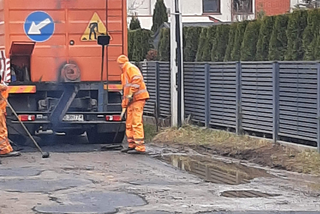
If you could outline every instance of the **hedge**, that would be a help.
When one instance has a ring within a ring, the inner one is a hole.
[[[297,10],[299,11],[294,11],[291,15],[288,22],[287,31],[287,37],[288,41],[287,46],[287,50],[285,56],[285,60],[291,61],[298,60],[302,60],[304,55],[303,42],[303,33],[307,25],[307,10]]]
[[[281,15],[276,17],[276,19],[271,37],[269,47],[269,54],[268,59],[271,60],[284,60],[284,56],[286,52],[287,46],[287,39],[286,32],[288,21],[289,16],[287,15]]]
[[[213,48],[213,43],[215,43],[216,33],[216,27],[214,26],[208,28],[206,40],[204,47],[202,58],[201,62],[202,61],[211,61],[211,52]]]
[[[241,46],[243,39],[244,35],[247,25],[250,22],[246,21],[242,21],[244,22],[240,22],[237,26],[237,30],[236,30],[234,42],[233,47],[231,54],[231,60],[234,61],[239,61],[241,57],[241,51],[240,53],[241,47]]]
[[[198,62],[202,61],[203,56],[204,52],[204,49],[206,44],[207,34],[208,28],[204,27],[206,28],[202,28],[199,40],[198,51],[197,50],[196,61]]]
[[[320,26],[317,21],[320,20],[320,9],[315,9],[311,10],[297,10],[292,13],[275,16],[267,16],[262,19],[249,21],[235,22],[230,25],[224,24],[213,25],[209,27],[183,27],[183,41],[184,61],[188,61],[192,62],[197,61],[236,61],[240,60],[247,61],[274,61],[289,60],[293,61],[306,60],[320,60]],[[143,60],[148,50],[146,42],[151,35],[148,31],[129,31],[128,39],[129,57],[135,60]],[[170,60],[170,29],[162,29],[158,50],[158,54],[163,62]]]
[[[267,61],[268,59],[269,51],[269,47],[270,39],[272,34],[273,28],[275,21],[275,17],[271,16],[267,16],[263,18],[262,21],[259,34],[259,38],[258,40],[256,50],[257,48],[256,55],[256,60],[261,61]]]
[[[228,44],[228,40],[230,27],[229,25],[220,25],[217,27],[216,34],[216,38],[214,42],[214,44],[211,51],[211,61],[215,61],[215,62],[219,61],[223,61],[225,56],[225,52]]]
[[[230,26],[230,29],[228,37],[228,42],[225,54],[224,61],[230,61],[231,59],[231,53],[233,48],[235,37],[235,36],[237,29],[237,24],[235,23]]]
[[[304,60],[314,60],[319,59],[317,52],[317,40],[319,36],[320,27],[318,23],[318,20],[320,20],[320,14],[319,10],[309,10],[308,13],[307,22],[307,26],[304,31],[303,36],[303,40]]]
[[[199,40],[201,29],[201,27],[189,27],[185,35],[185,41],[184,60],[186,61],[193,62],[195,61],[198,49]]]
[[[246,61],[255,60],[256,58],[256,50],[257,46],[256,45],[258,41],[261,23],[260,21],[254,21],[249,23],[244,34],[244,38],[241,47],[241,52],[240,50],[241,55],[241,59],[242,61]]]
[[[139,29],[135,30],[129,30],[128,33],[128,56],[130,60],[135,61],[140,61],[144,60],[148,52],[152,47],[151,42],[152,34],[150,30],[142,29]]]
[[[166,28],[162,29],[161,28],[161,33],[160,40],[158,48],[158,52],[160,60],[161,61],[169,61],[170,59],[170,29]]]

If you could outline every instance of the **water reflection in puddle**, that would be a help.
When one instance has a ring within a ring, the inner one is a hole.
[[[197,176],[206,181],[209,182],[221,184],[237,185],[240,184],[249,183],[251,179],[259,177],[272,177],[264,170],[254,168],[245,166],[241,164],[231,163],[227,163],[209,158],[201,156],[172,155],[164,155],[161,159],[170,164]]]

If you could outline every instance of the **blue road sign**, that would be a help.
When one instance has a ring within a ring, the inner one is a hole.
[[[42,42],[46,41],[53,35],[55,28],[54,22],[50,15],[42,11],[37,11],[30,14],[29,15],[26,19],[24,25],[24,30],[27,36],[33,41],[38,42]]]

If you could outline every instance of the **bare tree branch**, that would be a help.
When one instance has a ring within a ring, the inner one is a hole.
[[[320,0],[301,0],[301,3],[296,4],[295,7],[299,9],[300,8],[319,8],[320,6]]]
[[[145,0],[131,0],[131,3],[128,4],[128,11],[132,14],[134,14],[135,13],[137,9],[142,8],[140,7],[144,4]]]
[[[238,21],[242,21],[247,20],[249,19],[249,15],[252,14],[253,1],[251,0],[232,0],[232,5],[231,3],[232,9],[232,22],[235,18]]]

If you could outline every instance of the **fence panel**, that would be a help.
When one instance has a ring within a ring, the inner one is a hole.
[[[211,63],[184,63],[184,79],[185,116],[192,114],[194,121],[198,121],[207,125],[229,128],[241,127],[245,131],[259,132],[276,135],[275,140],[278,137],[285,140],[289,138],[313,141],[317,143],[318,137],[318,130],[319,126],[317,117],[320,106],[318,97],[320,92],[320,84],[318,87],[318,70],[319,64],[316,62],[278,62],[280,63],[266,62],[229,62]],[[160,116],[166,117],[171,115],[170,70],[170,62],[142,62],[141,67],[148,90],[150,94],[150,98],[146,104],[145,114],[154,114],[154,104],[158,99],[160,112]],[[241,105],[237,107],[237,97]],[[237,124],[237,115],[239,119]],[[238,107],[241,109],[237,112]],[[237,80],[239,83],[237,88]]]
[[[279,62],[280,71],[279,76],[280,97],[279,100],[280,117],[279,136],[306,140],[317,141],[317,63],[313,62]]]
[[[242,129],[245,131],[253,131],[265,133],[272,134],[273,128],[273,78],[272,80],[273,62],[241,62],[241,101]]]
[[[140,65],[144,79],[146,86],[150,96],[150,99],[146,102],[144,110],[145,113],[153,115],[154,113],[154,105],[156,101],[156,62],[141,62]]]
[[[236,62],[227,62],[225,63],[210,63],[210,124],[218,126],[234,128],[236,127]]]
[[[191,114],[194,121],[205,123],[205,64],[201,63],[184,63],[184,103],[185,115],[186,117]]]
[[[168,62],[159,62],[159,90],[160,88],[159,94],[158,92],[160,99],[159,97],[160,116],[165,117],[170,116],[171,114],[171,85],[170,81],[171,77],[170,70],[170,63]]]

